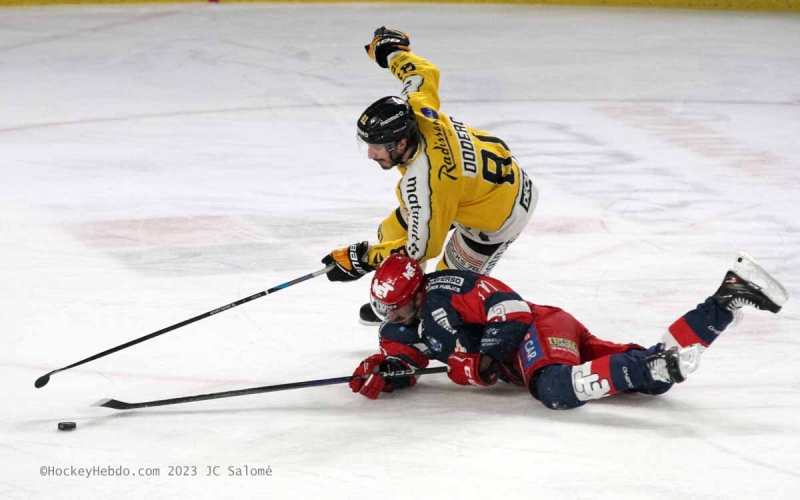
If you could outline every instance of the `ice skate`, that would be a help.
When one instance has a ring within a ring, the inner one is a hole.
[[[682,349],[675,347],[661,351],[649,357],[645,360],[653,379],[659,381],[669,383],[680,383],[684,381],[688,375],[696,371],[699,366],[700,356],[703,350],[702,346],[698,344],[693,345]]]
[[[788,299],[788,292],[778,281],[756,263],[754,259],[742,251],[738,257],[736,262],[732,269],[728,271],[720,287],[712,297],[724,308],[734,312],[744,306],[751,306],[761,310],[767,310],[777,314]]]

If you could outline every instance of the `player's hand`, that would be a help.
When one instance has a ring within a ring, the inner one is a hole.
[[[375,30],[373,39],[371,43],[365,46],[368,56],[377,62],[382,68],[388,68],[388,56],[395,51],[409,51],[410,42],[407,34],[398,30],[388,29],[384,26]]]
[[[498,378],[497,373],[489,368],[491,365],[491,359],[479,353],[470,353],[456,352],[448,357],[448,377],[454,382],[460,385],[466,385],[489,386],[495,384]]]
[[[372,400],[377,399],[382,391],[390,392],[392,388],[380,374],[381,366],[386,360],[386,356],[382,354],[375,354],[363,360],[359,366],[353,373],[353,378],[349,383],[350,388],[354,393],[358,393]]]
[[[322,259],[322,263],[326,265],[334,264],[335,266],[326,275],[330,281],[354,281],[375,269],[366,262],[367,253],[369,248],[367,241],[362,242],[353,244],[348,247],[341,248],[333,251]]]

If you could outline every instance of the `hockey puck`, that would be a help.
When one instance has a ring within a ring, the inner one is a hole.
[[[58,430],[63,431],[71,431],[76,429],[76,423],[74,422],[59,422],[58,425]]]

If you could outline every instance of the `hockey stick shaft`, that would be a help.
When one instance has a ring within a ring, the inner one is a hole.
[[[129,403],[113,399],[103,399],[91,405],[121,410],[126,410],[178,404],[256,394],[330,385],[348,383],[355,377],[352,376],[340,377],[307,381],[251,388],[166,399],[133,403]],[[381,373],[383,377],[388,379],[448,372],[448,366],[432,368]]]
[[[313,278],[325,274],[335,266],[332,264],[319,270],[244,298],[175,324],[152,333],[130,341],[99,353],[67,366],[52,371],[42,376],[35,381],[35,387],[40,388],[48,383],[50,376],[55,374],[87,363],[167,333],[233,308]]]

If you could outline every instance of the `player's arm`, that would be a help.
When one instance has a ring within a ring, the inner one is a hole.
[[[529,306],[518,294],[501,283],[488,277],[481,277],[476,288],[485,290],[497,287],[494,291],[485,296],[483,307],[486,317],[486,324],[481,341],[481,353],[499,362],[505,359],[515,351],[523,339],[533,320],[532,314]]]
[[[409,327],[392,323],[383,323],[380,328],[380,342],[381,352],[371,356],[362,361],[354,372],[353,377],[349,384],[352,391],[360,394],[370,399],[377,399],[381,393],[414,386],[416,382],[416,376],[394,378],[387,380],[381,376],[379,372],[394,372],[426,368],[429,362],[428,357],[419,349],[425,345],[421,342],[416,326]]]
[[[450,367],[449,376],[453,381],[462,385],[491,385],[496,382],[501,362],[509,356],[521,343],[532,321],[532,316],[529,305],[515,292],[502,283],[489,277],[481,276],[477,281],[475,286],[469,293],[453,296],[453,308],[459,311],[463,321],[471,323],[484,325],[478,353],[454,353],[447,362]]]
[[[377,268],[383,260],[393,253],[400,253],[407,254],[405,246],[407,239],[407,233],[408,229],[405,208],[401,205],[388,216],[381,224],[378,230],[378,243],[369,247],[367,254],[367,261],[373,268]]]
[[[368,55],[383,68],[389,68],[393,75],[403,82],[403,88],[401,93],[416,111],[425,108],[430,108],[438,111],[440,104],[438,93],[440,71],[435,65],[410,51],[410,41],[408,35],[401,31],[381,27],[375,31],[372,42],[365,46]]]
[[[420,156],[411,166],[398,185],[398,196],[405,213],[406,234],[398,239],[385,241],[370,247],[368,261],[373,267],[392,253],[402,252],[421,263],[440,254],[457,212],[462,180],[445,178],[439,180],[435,172],[432,173],[426,156]]]

